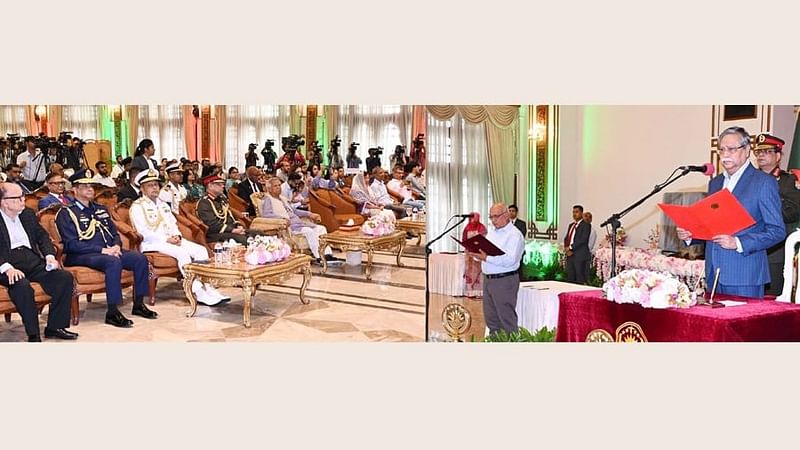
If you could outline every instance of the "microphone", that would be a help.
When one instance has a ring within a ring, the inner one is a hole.
[[[473,214],[471,213],[467,214],[458,214],[453,216],[453,217],[466,218],[472,218]]]
[[[703,165],[694,165],[680,166],[679,169],[684,170],[688,172],[701,172],[707,176],[712,176],[714,173],[714,166],[710,163],[706,163]]]

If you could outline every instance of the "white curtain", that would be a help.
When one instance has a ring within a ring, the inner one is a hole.
[[[449,226],[448,221],[454,214],[481,213],[481,222],[489,228],[488,214],[492,201],[491,185],[489,177],[489,167],[487,157],[487,140],[484,124],[472,124],[464,120],[459,113],[447,120],[438,120],[429,115],[427,119],[427,160],[426,177],[428,181],[428,207],[427,219],[430,239],[443,232]],[[438,252],[459,250],[459,245],[449,238],[445,237],[433,244],[433,250]],[[464,224],[450,233],[460,239]],[[454,224],[457,219],[452,219],[449,224]]]
[[[101,139],[101,121],[100,106],[96,105],[63,105],[61,108],[62,117],[60,130],[54,130],[55,134],[61,131],[71,131],[73,136],[79,137],[84,140],[93,139]]]
[[[138,105],[138,119],[136,139],[136,145],[143,139],[148,138],[153,141],[156,151],[153,157],[160,162],[160,158],[177,159],[187,156],[184,137],[184,128],[181,105]]]
[[[245,157],[249,144],[254,143],[258,145],[257,152],[259,156],[259,165],[263,164],[260,153],[266,139],[272,139],[276,142],[274,149],[280,158],[281,152],[281,137],[290,135],[290,106],[286,105],[226,105],[224,112],[225,123],[224,132],[224,160],[226,169],[232,165],[243,171],[245,164]]]
[[[0,107],[0,137],[5,138],[8,133],[16,133],[22,136],[28,136],[27,121],[27,106],[23,105],[4,105]]]
[[[366,159],[369,155],[367,149],[379,146],[385,148],[381,157],[381,166],[388,171],[391,167],[390,162],[396,145],[401,144],[407,147],[406,153],[409,153],[408,147],[411,142],[411,130],[413,109],[413,105],[339,105],[334,129],[329,132],[331,138],[338,133],[342,140],[342,158],[346,157],[347,149],[352,141],[360,144],[357,152],[362,161],[361,170],[366,168]]]

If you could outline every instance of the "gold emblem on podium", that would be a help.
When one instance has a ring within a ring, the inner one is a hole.
[[[640,325],[634,322],[625,322],[616,329],[615,338],[608,331],[601,329],[592,330],[587,336],[585,342],[597,343],[604,342],[640,343],[648,341]]]
[[[444,328],[450,336],[454,342],[463,342],[462,337],[471,326],[471,315],[467,309],[462,305],[457,303],[451,303],[446,306],[442,313],[442,320]]]

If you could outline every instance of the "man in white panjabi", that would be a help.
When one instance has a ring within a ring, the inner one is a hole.
[[[177,225],[177,221],[168,204],[159,198],[160,186],[159,173],[151,169],[140,173],[135,180],[143,195],[132,204],[129,212],[131,221],[136,231],[144,237],[140,247],[142,252],[157,251],[175,258],[182,273],[185,265],[195,261],[199,262],[208,261],[208,253],[205,247],[183,238]],[[231,299],[210,286],[195,279],[192,289],[199,303],[212,306],[226,302]]]
[[[315,258],[317,263],[321,263],[319,251],[319,236],[327,233],[327,229],[323,226],[316,224],[302,221],[300,217],[306,217],[316,222],[320,221],[320,216],[318,214],[293,208],[281,194],[281,182],[279,178],[275,177],[269,180],[269,188],[268,195],[264,197],[261,207],[261,216],[268,218],[279,218],[287,221],[290,231],[294,234],[300,234],[304,236],[308,242],[310,250]],[[324,251],[324,256],[328,262],[339,263],[340,259],[333,256],[330,247],[326,247]]]
[[[159,198],[170,205],[172,212],[176,214],[180,214],[179,204],[188,197],[187,189],[181,184],[183,183],[184,171],[181,167],[180,163],[176,162],[165,169],[169,182],[160,190]]]

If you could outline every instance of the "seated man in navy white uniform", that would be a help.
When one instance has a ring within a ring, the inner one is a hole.
[[[142,252],[161,252],[176,259],[180,270],[185,275],[183,267],[192,262],[208,262],[208,253],[205,247],[183,238],[179,229],[176,218],[170,209],[170,205],[161,198],[164,192],[160,185],[159,173],[154,170],[140,172],[135,181],[143,195],[132,204],[129,213],[131,222],[138,233],[142,235],[143,239],[141,246]],[[212,306],[229,301],[230,297],[225,296],[209,285],[204,285],[198,280],[194,280],[192,289],[199,303]]]
[[[134,324],[117,309],[122,302],[121,274],[123,269],[132,271],[134,276],[134,303],[131,314],[150,319],[157,318],[157,313],[147,308],[143,302],[148,293],[149,267],[147,259],[144,255],[136,251],[123,250],[117,229],[106,207],[93,202],[95,180],[85,177],[85,171],[79,171],[69,179],[73,183],[76,201],[71,205],[60,210],[56,217],[56,223],[64,245],[65,266],[85,266],[104,272],[106,284],[106,296],[108,309],[105,318],[105,323],[119,327],[130,327]]]

